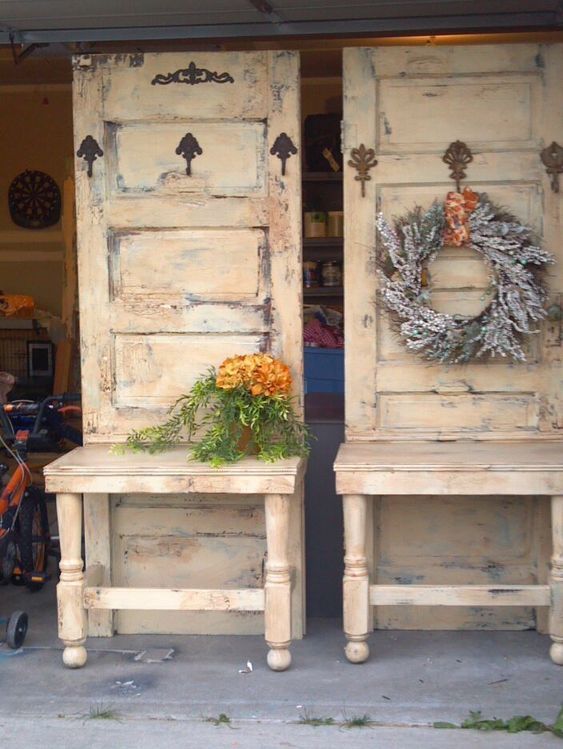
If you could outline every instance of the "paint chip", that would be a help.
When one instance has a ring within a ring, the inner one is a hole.
[[[172,660],[175,652],[173,648],[165,649],[167,648],[155,648],[153,649],[143,650],[136,653],[133,659],[135,662],[150,663],[160,663],[166,661]]]

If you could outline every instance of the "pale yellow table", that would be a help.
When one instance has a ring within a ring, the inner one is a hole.
[[[334,466],[337,492],[343,496],[345,541],[344,604],[344,629],[347,640],[346,655],[351,662],[364,662],[369,656],[368,636],[371,606],[393,605],[482,606],[547,606],[550,610],[551,657],[554,663],[563,665],[563,441],[542,439],[507,442],[491,441],[426,442],[402,441],[341,444]],[[372,585],[369,579],[366,542],[367,505],[373,496],[438,495],[550,495],[553,538],[550,585]]]
[[[227,467],[216,469],[204,464],[186,461],[186,447],[178,447],[157,455],[141,454],[112,455],[106,443],[77,448],[44,468],[46,491],[57,493],[57,510],[61,548],[60,581],[57,587],[59,637],[65,645],[63,660],[68,667],[77,668],[86,663],[87,609],[265,611],[265,639],[269,646],[268,663],[273,670],[285,670],[291,664],[291,573],[288,557],[288,542],[290,503],[302,479],[305,465],[303,460],[295,458],[269,464],[250,457]],[[81,554],[83,494],[142,493],[188,493],[192,492],[219,494],[259,494],[264,495],[267,544],[265,589],[179,589],[103,587],[104,571],[99,564],[85,570]]]

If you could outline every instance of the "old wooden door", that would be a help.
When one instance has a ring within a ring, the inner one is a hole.
[[[290,364],[300,396],[302,379],[300,209],[300,132],[298,55],[284,52],[188,53],[76,57],[74,65],[74,121],[77,156],[77,198],[84,423],[86,443],[121,441],[130,429],[160,421],[179,394],[187,391],[196,377],[229,355],[270,350]],[[261,585],[264,533],[261,502],[177,497],[167,513],[151,511],[158,497],[113,497],[111,513],[111,549],[105,546],[104,519],[93,503],[86,503],[88,554],[113,558],[113,584],[182,586]],[[261,631],[261,617],[190,614],[119,612],[119,631]],[[297,636],[302,625],[301,517],[297,512],[293,526],[294,562],[297,568],[294,609]],[[297,150],[287,152],[277,139],[284,132]],[[103,634],[110,626],[102,618],[96,631]]]
[[[561,246],[561,194],[553,192],[539,155],[544,146],[563,137],[563,102],[560,91],[563,63],[563,45],[502,45],[494,46],[356,49],[345,50],[345,163],[361,144],[374,149],[378,164],[371,169],[362,198],[358,172],[348,166],[345,176],[346,412],[347,440],[408,439],[512,439],[549,436],[563,427],[560,323],[542,325],[542,333],[529,339],[527,364],[512,364],[500,358],[457,366],[431,365],[407,351],[377,301],[375,217],[379,210],[390,220],[419,205],[427,208],[454,187],[442,157],[451,141],[464,140],[474,154],[465,183],[508,209],[543,235],[545,245],[559,257],[549,276],[553,302],[558,303],[563,289],[563,250]],[[542,538],[548,533],[542,501],[536,499],[450,498],[418,500],[414,498],[379,502],[374,527],[378,582],[454,583],[531,582],[545,574],[546,559],[542,551]],[[473,315],[483,306],[489,275],[472,250],[444,248],[431,267],[432,304],[442,311]],[[379,627],[525,627],[534,625],[533,611],[471,610],[383,609],[376,614]]]

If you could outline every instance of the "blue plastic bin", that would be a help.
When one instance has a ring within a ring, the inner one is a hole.
[[[323,392],[328,393],[344,393],[344,349],[305,347],[304,352],[305,393]]]

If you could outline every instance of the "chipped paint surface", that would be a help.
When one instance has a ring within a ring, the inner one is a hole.
[[[561,198],[553,195],[539,165],[538,149],[563,117],[563,104],[558,92],[563,71],[562,45],[528,44],[431,49],[391,48],[346,50],[344,60],[345,119],[361,135],[358,139],[375,148],[378,160],[362,201],[352,174],[345,173],[346,432],[348,441],[427,439],[515,439],[558,433],[563,383],[560,343],[552,347],[542,333],[527,340],[528,363],[519,366],[500,360],[445,367],[426,363],[408,352],[375,301],[377,283],[373,270],[375,235],[373,218],[380,209],[388,218],[403,215],[417,204],[427,208],[452,187],[441,157],[450,142],[460,138],[474,151],[466,182],[543,234],[545,244],[560,257],[550,276],[551,291],[557,295],[563,287],[563,251],[561,247]],[[545,581],[549,542],[545,500],[529,498],[417,497],[378,500],[374,523],[374,558],[378,583],[467,584],[530,584]],[[479,609],[382,606],[375,609],[376,626],[415,628],[522,628],[546,624],[540,609]],[[444,248],[430,268],[433,306],[444,312],[474,315],[487,303],[488,273],[478,258],[468,250]],[[345,142],[347,153],[359,143]]]
[[[171,588],[257,588],[263,586],[263,563],[266,551],[263,502],[260,497],[248,497],[248,503],[241,504],[219,495],[214,503],[204,496],[166,497],[164,510],[159,496],[128,495],[115,497],[113,544],[112,554],[123,562],[115,568],[116,585],[136,587],[165,586]],[[240,625],[240,619],[231,621],[227,614],[212,612],[159,612],[158,617],[152,612],[121,611],[116,619],[119,632],[145,631],[205,634],[210,631],[236,632]],[[249,620],[249,632],[263,633],[263,618],[252,614]]]
[[[258,350],[275,352],[292,367],[299,400],[302,374],[301,295],[300,157],[292,158],[282,179],[279,159],[269,154],[274,138],[286,131],[300,150],[298,57],[295,53],[275,52],[222,53],[192,52],[163,54],[85,56],[76,59],[74,92],[76,139],[90,132],[105,150],[89,180],[82,169],[77,172],[78,240],[85,442],[110,442],[124,439],[128,431],[161,420],[169,406],[211,365],[218,365],[225,357]],[[125,584],[216,587],[261,585],[265,543],[263,510],[244,502],[235,512],[224,499],[202,507],[164,508],[156,497],[150,509],[120,504],[97,533],[111,533],[113,577]],[[139,614],[128,610],[115,617],[119,631],[256,632],[263,629],[263,618],[250,612],[229,617],[220,612]],[[303,633],[302,507],[298,501],[291,521],[295,583],[293,597],[294,635]],[[198,68],[230,73],[233,83],[151,85],[153,77],[186,68],[193,61]],[[193,159],[189,176],[184,158],[175,152],[181,139],[191,131],[203,151]],[[111,614],[97,611],[97,632],[109,633]],[[96,536],[96,505],[92,501],[87,538]],[[143,533],[133,531],[135,516],[148,519]]]

